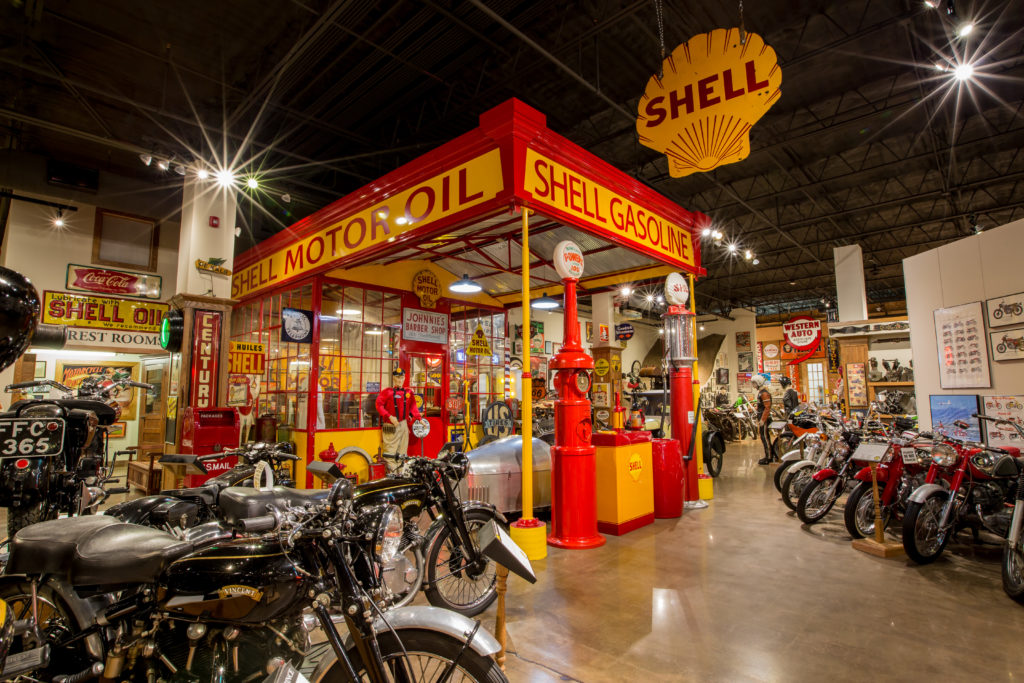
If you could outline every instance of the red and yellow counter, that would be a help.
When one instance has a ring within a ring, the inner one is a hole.
[[[603,534],[621,535],[654,522],[654,502],[652,440],[650,432],[642,431],[618,431],[614,432],[594,432],[592,442],[596,449],[596,490],[598,530]]]

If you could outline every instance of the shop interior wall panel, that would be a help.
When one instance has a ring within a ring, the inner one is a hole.
[[[991,361],[991,348],[985,349],[989,356],[992,387],[976,389],[947,390],[940,387],[933,310],[1011,294],[1024,290],[1019,259],[1024,250],[1024,220],[1019,220],[908,258],[903,261],[915,372],[915,388],[918,397],[934,394],[951,394],[1010,395],[1018,393],[1024,384],[1024,361]],[[922,429],[930,429],[932,425],[928,403],[918,400],[919,422]],[[987,326],[985,337],[988,346]]]

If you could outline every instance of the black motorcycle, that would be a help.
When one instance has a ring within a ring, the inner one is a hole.
[[[91,516],[40,523],[19,533],[12,542],[8,573],[0,579],[0,597],[27,628],[12,639],[3,678],[21,675],[39,681],[119,680],[239,682],[263,680],[267,673],[287,666],[314,671],[308,678],[315,683],[370,680],[374,682],[436,680],[507,681],[491,656],[501,647],[479,624],[452,612],[431,607],[402,607],[385,612],[380,600],[360,583],[353,565],[365,551],[367,533],[375,540],[374,553],[392,553],[402,538],[401,510],[382,503],[375,514],[355,510],[354,489],[348,479],[340,478],[327,490],[229,488],[220,493],[220,506],[227,522],[248,536],[198,546],[159,529],[123,523],[108,516]],[[479,533],[486,548],[514,572],[535,581],[530,566],[511,559],[519,551],[493,523]]]
[[[195,487],[164,490],[157,494],[123,502],[106,509],[103,514],[131,523],[158,527],[169,531],[175,528],[186,529],[219,519],[219,496],[222,491],[233,486],[271,488],[275,485],[294,488],[290,463],[298,460],[291,443],[273,443],[255,442],[239,448],[215,454],[200,456],[185,454],[166,454],[159,459],[162,464],[184,465],[189,474],[207,474],[206,463],[232,456],[238,459],[235,466]]]
[[[109,484],[118,482],[111,476],[115,458],[128,452],[118,452],[109,458],[107,429],[120,417],[120,407],[116,399],[119,393],[129,388],[151,390],[152,386],[124,378],[112,379],[88,377],[74,390],[52,379],[6,386],[8,392],[44,386],[59,390],[64,398],[20,400],[14,403],[9,410],[0,414],[0,506],[8,507],[7,528],[9,538],[24,527],[41,521],[55,519],[61,514],[91,514],[110,494],[127,492],[127,488],[105,488]]]

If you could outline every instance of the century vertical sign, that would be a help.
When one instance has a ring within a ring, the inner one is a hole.
[[[346,217],[235,272],[232,279],[232,298],[241,298],[329,264],[335,261],[384,243],[397,237],[494,198],[503,189],[500,150],[494,149],[425,181],[365,207]]]
[[[215,406],[217,399],[217,386],[218,364],[220,349],[220,335],[221,313],[217,312],[196,310],[193,328],[193,347],[191,389],[191,406],[201,408]]]
[[[627,199],[596,181],[566,167],[531,148],[526,150],[525,190],[531,194],[533,203],[553,208],[573,216],[591,231],[611,241],[649,253],[662,262],[690,271],[695,270],[696,264],[691,233],[689,229]]]

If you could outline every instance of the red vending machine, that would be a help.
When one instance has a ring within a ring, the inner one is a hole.
[[[214,454],[239,447],[240,417],[236,408],[202,408],[188,407],[183,414],[182,440],[180,452],[184,454],[205,455]],[[205,464],[208,474],[204,475],[189,474],[184,477],[184,487],[198,486],[208,479],[234,467],[238,456],[228,456]]]

